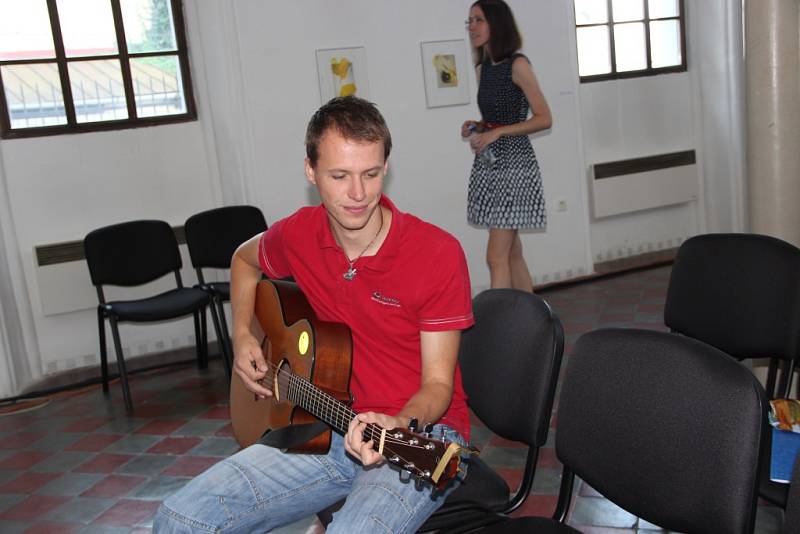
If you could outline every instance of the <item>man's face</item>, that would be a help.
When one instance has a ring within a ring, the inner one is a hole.
[[[382,142],[363,142],[346,139],[333,129],[329,129],[324,134],[319,144],[317,162],[314,168],[306,158],[305,169],[309,181],[317,187],[323,204],[329,215],[334,233],[345,232],[356,232],[366,227],[378,205],[388,164],[384,157],[384,148]]]

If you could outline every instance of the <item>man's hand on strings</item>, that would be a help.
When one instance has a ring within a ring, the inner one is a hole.
[[[259,382],[267,376],[269,367],[263,356],[260,344],[252,334],[248,333],[235,337],[233,341],[235,358],[234,365],[234,370],[242,380],[246,388],[262,399],[272,396],[272,391]]]
[[[366,436],[372,438],[364,442],[364,434],[365,430],[369,424],[376,424],[387,430],[405,427],[405,421],[399,418],[372,412],[365,412],[357,415],[349,424],[347,433],[345,436],[345,447],[348,453],[361,461],[364,466],[382,463],[386,459],[373,448],[373,445],[377,444],[380,438],[380,434],[376,432],[375,436]]]

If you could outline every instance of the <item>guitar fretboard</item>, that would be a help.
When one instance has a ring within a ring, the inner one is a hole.
[[[357,413],[349,407],[322,390],[307,380],[286,370],[278,369],[278,381],[286,384],[286,393],[291,403],[302,408],[330,426],[339,433],[343,434],[347,432],[348,426]],[[375,448],[383,428],[375,424],[368,424],[364,432],[365,440],[373,439]]]

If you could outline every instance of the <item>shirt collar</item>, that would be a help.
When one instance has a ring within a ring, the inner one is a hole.
[[[382,194],[378,204],[389,209],[392,214],[392,221],[387,235],[378,252],[375,256],[367,257],[361,268],[378,271],[385,271],[389,269],[398,253],[404,224],[404,213],[400,212],[394,204],[386,195]],[[317,242],[320,248],[333,248],[343,253],[341,248],[333,236],[327,212],[321,203],[317,208],[316,216],[318,220]]]

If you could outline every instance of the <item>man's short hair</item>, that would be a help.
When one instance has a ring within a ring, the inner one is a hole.
[[[330,129],[335,129],[344,139],[368,143],[383,142],[384,156],[388,160],[392,145],[390,132],[383,117],[373,103],[355,96],[333,98],[314,113],[308,124],[305,141],[307,157],[312,167],[316,166],[319,153],[319,144],[325,132]]]

